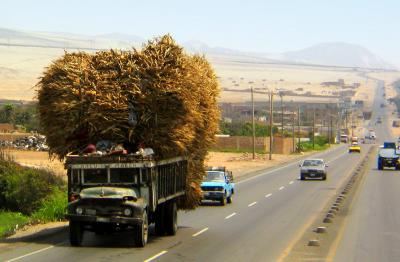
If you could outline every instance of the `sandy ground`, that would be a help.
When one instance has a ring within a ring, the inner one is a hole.
[[[23,165],[32,167],[43,168],[49,169],[53,171],[58,175],[65,175],[64,167],[62,162],[58,161],[57,159],[51,160],[47,152],[28,151],[14,150],[5,150],[5,152],[11,156],[15,161]]]
[[[360,72],[349,69],[308,66],[269,64],[245,61],[236,61],[234,57],[224,57],[210,56],[209,59],[215,69],[220,81],[221,88],[230,88],[242,90],[249,88],[250,84],[255,88],[262,89],[264,88],[294,90],[298,88],[303,88],[304,92],[308,91],[318,95],[331,95],[333,91],[338,91],[342,89],[334,86],[326,87],[321,87],[319,83],[329,81],[336,81],[339,79],[344,79],[346,84],[351,84],[357,82],[365,85],[365,79]],[[55,49],[11,47],[0,47],[0,98],[31,100],[35,98],[35,89],[34,87],[43,71],[53,61],[63,54],[63,50]],[[241,102],[249,100],[246,96],[240,93],[223,91],[220,97],[220,101],[225,102]],[[308,101],[307,97],[293,97],[292,100],[297,101]],[[385,77],[394,79],[396,75],[387,73]],[[378,76],[381,73],[375,73],[374,77]]]

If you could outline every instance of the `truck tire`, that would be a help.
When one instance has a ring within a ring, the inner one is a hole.
[[[78,222],[70,221],[69,224],[69,237],[71,246],[81,246],[83,240],[83,236],[84,232],[82,224]]]
[[[142,216],[142,223],[134,228],[134,238],[135,246],[138,247],[143,247],[147,244],[148,236],[148,221],[147,212],[148,211],[144,210]]]
[[[225,206],[227,202],[227,198],[225,194],[220,201],[220,204],[223,206]]]
[[[325,173],[322,178],[322,180],[326,180],[327,176]]]
[[[305,180],[305,176],[301,174],[300,176],[300,180]]]
[[[383,170],[383,165],[380,163],[378,163],[378,170]]]
[[[171,236],[176,235],[177,229],[178,229],[177,218],[177,206],[175,201],[170,201],[166,204],[165,208],[166,212],[165,221],[165,230],[166,234]]]
[[[155,217],[155,231],[156,235],[161,236],[165,235],[165,203],[162,203],[157,207]]]
[[[232,199],[232,192],[231,194],[228,198],[227,196],[227,203],[230,204],[233,202]]]

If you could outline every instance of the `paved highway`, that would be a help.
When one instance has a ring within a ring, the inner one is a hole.
[[[355,203],[349,214],[347,225],[345,228],[343,237],[336,254],[335,261],[400,261],[400,207],[399,203],[400,195],[400,175],[399,171],[389,170],[380,171],[376,169],[376,160],[373,159],[372,167],[366,175]],[[380,104],[385,100],[382,97],[382,89],[379,88],[377,93],[373,119],[379,116],[384,116],[382,124],[378,126],[370,125],[375,127],[379,142],[388,141],[397,141],[391,135],[389,127],[391,123],[387,123],[387,113],[386,108],[380,108]],[[381,88],[384,83],[380,83]]]

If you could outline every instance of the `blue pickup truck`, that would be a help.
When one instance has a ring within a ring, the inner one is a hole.
[[[232,172],[227,170],[225,167],[211,167],[206,170],[206,176],[201,184],[201,188],[203,193],[203,200],[219,201],[223,207],[227,203],[232,203],[232,198],[235,191],[235,186],[234,184]]]

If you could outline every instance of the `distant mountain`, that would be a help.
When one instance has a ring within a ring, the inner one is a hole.
[[[296,51],[288,52],[281,54],[281,59],[287,61],[298,63],[313,64],[336,66],[355,67],[389,69],[394,69],[394,66],[391,65],[365,48],[361,46],[353,44],[336,42],[329,43],[322,43],[303,49]]]

